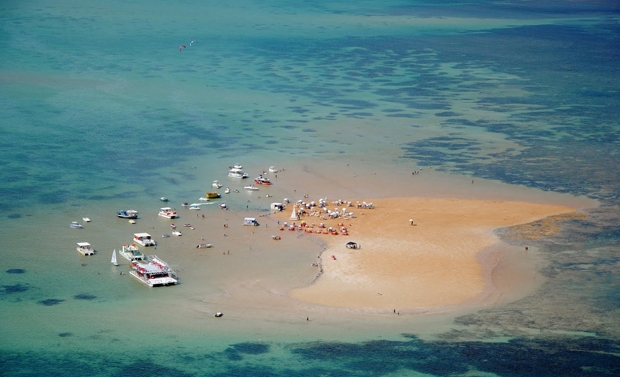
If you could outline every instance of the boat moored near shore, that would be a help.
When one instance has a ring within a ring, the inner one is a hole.
[[[117,211],[117,217],[121,218],[130,219],[137,219],[138,217],[138,212],[135,210],[125,210],[121,209]]]
[[[178,218],[179,217],[176,211],[169,207],[162,207],[164,208],[160,208],[160,210],[158,214],[159,216],[170,219]]]
[[[149,262],[147,263],[140,263],[135,261],[131,265],[132,270],[130,274],[139,280],[151,287],[173,285],[178,283],[178,279],[174,271],[169,267],[167,263],[154,255],[148,256]]]
[[[125,258],[130,261],[141,260],[145,260],[146,258],[139,250],[135,244],[130,245],[124,244],[122,248],[120,249],[119,254]]]
[[[155,246],[157,245],[156,241],[152,238],[150,234],[146,233],[135,233],[133,237],[133,241],[143,246]]]
[[[249,177],[250,176],[246,173],[240,168],[232,167],[234,168],[229,169],[228,174],[229,177],[237,178],[241,178],[244,179]]]
[[[94,255],[94,250],[88,242],[78,242],[77,245],[77,251],[86,256],[93,255]]]

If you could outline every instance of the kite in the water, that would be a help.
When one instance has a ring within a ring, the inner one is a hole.
[[[181,50],[187,47],[185,45],[181,45],[179,48],[179,52],[183,51]]]

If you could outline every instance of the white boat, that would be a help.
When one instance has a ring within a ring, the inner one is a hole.
[[[178,283],[178,279],[174,271],[162,260],[153,255],[149,257],[149,263],[143,263],[135,262],[131,264],[131,269],[130,274],[139,280],[151,287],[173,285]]]
[[[200,210],[200,207],[199,206],[195,206],[193,205],[189,207],[189,210]]]
[[[136,224],[136,221],[132,219],[131,219],[127,221],[131,224]]]
[[[152,238],[150,234],[146,233],[135,233],[133,237],[133,242],[137,243],[143,246],[155,246],[157,245],[156,241]]]
[[[237,163],[234,165],[233,164],[233,168],[240,169],[244,168],[243,167],[241,164]]]
[[[139,250],[135,245],[135,244],[130,245],[124,244],[122,248],[119,252],[119,254],[125,258],[130,261],[141,260],[145,260],[146,258]]]
[[[205,197],[201,197],[200,196],[199,201],[209,201],[209,198]]]
[[[114,248],[111,260],[111,262],[114,266],[118,266],[119,265],[117,261],[117,256],[116,251]]]
[[[213,188],[217,188],[218,189],[222,187],[222,184],[220,183],[216,180],[215,180],[212,185]]]
[[[253,185],[247,185],[249,186],[244,186],[244,187],[246,190],[257,191],[260,189]]]
[[[171,235],[178,236],[182,236],[182,232],[178,231],[175,230],[175,231],[170,232],[173,234]]]
[[[70,228],[77,229],[83,228],[83,226],[77,222],[75,221],[74,221],[70,223]]]
[[[117,211],[117,217],[122,218],[133,219],[137,219],[138,217],[138,212],[135,210],[122,210],[122,209]]]
[[[274,166],[270,166],[268,170],[268,171],[272,173],[276,173],[278,172],[278,168],[277,170]]]
[[[89,222],[92,220],[88,217],[83,217],[83,221],[85,222]]]
[[[169,207],[162,207],[164,208],[160,208],[160,210],[158,214],[159,216],[170,219],[177,218],[179,217],[176,211]]]
[[[168,198],[166,197],[162,197],[159,199],[163,202],[168,202]]]
[[[207,243],[201,243],[196,246],[196,248],[210,248],[214,245]]]
[[[243,170],[242,169],[233,167],[234,168],[229,169],[228,174],[229,177],[238,178],[243,178],[241,179],[248,178],[248,174],[243,172]]]
[[[88,242],[78,242],[77,245],[77,251],[86,256],[90,255],[94,255],[94,250]]]
[[[229,194],[230,193],[230,189],[231,188],[227,187],[224,192],[225,194]]]

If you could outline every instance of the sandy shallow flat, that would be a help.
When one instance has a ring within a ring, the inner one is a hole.
[[[560,205],[548,205],[523,202],[471,200],[448,198],[384,198],[373,200],[376,209],[352,209],[356,218],[325,221],[315,217],[301,218],[311,226],[323,221],[326,226],[338,227],[339,222],[349,229],[350,236],[319,235],[329,244],[322,258],[323,273],[311,286],[292,290],[289,295],[298,300],[331,307],[382,309],[426,309],[459,305],[484,300],[493,289],[491,273],[506,247],[494,233],[493,229],[526,223],[550,216],[573,212],[573,208]],[[361,249],[353,250],[344,247],[349,240],[361,244]],[[283,220],[290,217],[282,215]]]

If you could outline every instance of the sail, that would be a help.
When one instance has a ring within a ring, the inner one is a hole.
[[[116,250],[114,249],[112,256],[111,263],[114,265],[118,265],[117,260]]]

